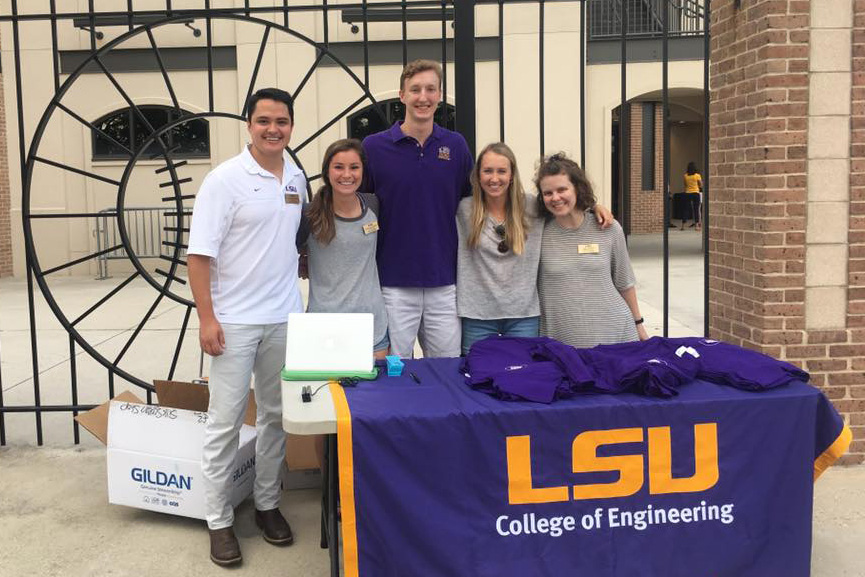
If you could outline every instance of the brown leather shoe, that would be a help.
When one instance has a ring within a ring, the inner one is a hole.
[[[293,541],[293,535],[290,526],[283,516],[278,508],[265,511],[256,510],[255,515],[255,520],[256,524],[263,532],[263,536],[266,541],[275,545],[290,545]]]
[[[242,557],[238,541],[231,526],[223,529],[209,530],[211,550],[210,555],[211,560],[216,564],[222,566],[227,566],[237,564],[242,561]]]

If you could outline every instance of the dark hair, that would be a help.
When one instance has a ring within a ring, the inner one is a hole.
[[[696,167],[695,162],[691,161],[690,161],[687,166],[686,172],[688,175],[692,175],[698,173],[698,171]]]
[[[438,77],[439,83],[439,88],[441,88],[443,74],[441,65],[437,62],[433,60],[423,59],[417,59],[406,64],[400,76],[400,90],[404,90],[406,81],[419,73],[431,70],[435,72]]]
[[[563,151],[549,156],[542,158],[534,177],[534,183],[538,191],[537,200],[539,214],[547,218],[553,217],[544,203],[540,183],[543,178],[562,174],[566,175],[576,190],[576,207],[580,210],[587,210],[594,207],[596,203],[596,199],[591,184],[582,168],[574,161],[568,158]]]
[[[287,107],[292,125],[294,122],[293,97],[287,92],[277,88],[263,88],[258,90],[250,96],[247,102],[247,121],[250,122],[257,104],[262,98],[284,103]]]
[[[334,156],[342,152],[355,151],[359,156],[364,174],[366,169],[366,157],[360,141],[356,139],[342,139],[334,142],[326,149],[322,164],[321,175],[323,183],[313,198],[308,209],[308,215],[311,234],[319,242],[326,245],[332,241],[336,234],[333,204],[333,192],[332,185],[329,179],[329,168]]]

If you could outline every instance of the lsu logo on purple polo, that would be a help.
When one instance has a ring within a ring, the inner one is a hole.
[[[603,430],[587,430],[577,435],[572,442],[572,473],[591,473],[618,471],[619,479],[610,483],[576,484],[569,489],[567,485],[543,487],[533,486],[531,465],[531,439],[530,435],[510,436],[506,437],[506,453],[508,488],[508,500],[511,505],[558,502],[577,500],[623,497],[635,494],[644,486],[644,459],[648,462],[649,494],[693,493],[708,490],[719,481],[719,464],[716,422],[694,424],[694,474],[689,477],[673,477],[671,427],[626,428]],[[647,443],[646,450],[640,453],[611,456],[598,456],[598,448],[605,445],[644,443],[644,432]]]

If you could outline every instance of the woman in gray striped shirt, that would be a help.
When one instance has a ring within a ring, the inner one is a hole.
[[[538,211],[545,219],[538,278],[538,287],[541,310],[540,333],[576,347],[585,347],[647,339],[636,296],[635,279],[621,226],[616,221],[610,229],[602,230],[593,218],[586,218],[586,211],[595,204],[595,197],[586,175],[576,162],[561,153],[543,159],[534,179],[539,192]]]

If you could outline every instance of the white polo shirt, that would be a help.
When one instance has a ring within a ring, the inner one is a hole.
[[[284,154],[283,182],[259,165],[246,147],[241,154],[221,164],[206,176],[195,199],[187,253],[211,257],[211,294],[215,316],[220,323],[237,324],[270,324],[287,322],[289,312],[302,312],[303,308],[298,283],[298,255],[294,241],[306,199],[306,180],[301,170]]]

